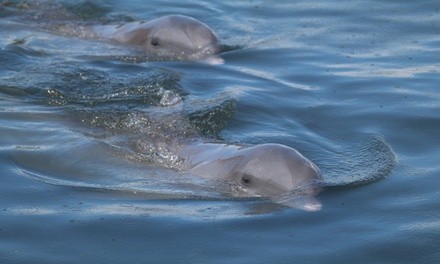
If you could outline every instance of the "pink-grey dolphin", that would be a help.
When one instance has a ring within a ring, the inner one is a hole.
[[[205,61],[212,64],[220,64],[225,61],[217,55],[219,49],[219,45],[217,37],[211,28],[205,24],[189,16],[179,15],[174,14],[161,17],[145,22],[133,22],[121,25],[96,25],[91,27],[92,34],[102,39],[108,39],[114,42],[131,45],[141,49],[148,54],[158,58],[184,60],[198,60]]]
[[[268,197],[280,203],[310,211],[320,210],[322,204],[313,197],[320,191],[319,185],[322,181],[322,177],[317,166],[293,148],[278,144],[263,144],[246,147],[242,146],[212,143],[196,143],[182,146],[178,153],[183,161],[183,170],[195,175],[218,180],[227,180],[235,183],[251,196]]]

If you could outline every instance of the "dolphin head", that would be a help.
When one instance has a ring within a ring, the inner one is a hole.
[[[191,17],[180,15],[167,15],[144,23],[141,29],[132,32],[131,42],[142,47],[146,52],[155,54],[164,57],[171,57],[179,59],[191,59],[198,60],[208,58],[218,52],[219,48],[217,38],[212,30],[205,24]],[[218,58],[218,62],[221,63],[221,58]]]
[[[243,158],[240,164],[236,168],[232,176],[234,181],[246,190],[249,194],[267,197],[272,197],[297,190],[308,191],[307,195],[314,195],[316,191],[312,186],[316,186],[316,182],[323,180],[317,166],[307,159],[294,149],[283,145],[275,144],[262,144],[257,146],[241,149],[240,151]]]

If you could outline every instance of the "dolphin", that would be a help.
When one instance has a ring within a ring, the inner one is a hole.
[[[245,146],[201,142],[184,145],[179,149],[178,154],[182,160],[182,170],[195,175],[217,180],[224,180],[232,182],[238,186],[251,197],[267,197],[279,203],[309,211],[316,211],[321,209],[321,203],[313,197],[320,192],[319,184],[324,180],[317,166],[293,148],[279,144],[263,144],[252,146]]]
[[[184,60],[199,60],[207,62],[211,64],[220,64],[225,63],[223,59],[216,55],[219,50],[218,40],[215,34],[211,28],[205,24],[191,17],[182,15],[173,14],[161,17],[145,22],[141,21],[128,23],[123,25],[95,25],[90,28],[92,35],[102,39],[107,39],[117,43],[130,45],[139,48],[148,54],[158,58]]]

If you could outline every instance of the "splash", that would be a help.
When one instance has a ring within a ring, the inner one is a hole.
[[[345,142],[336,142],[335,148],[324,152],[327,158],[317,161],[324,176],[324,184],[327,186],[355,186],[368,184],[379,181],[390,175],[396,164],[396,157],[391,147],[382,136],[371,134],[365,134],[361,133],[351,141]]]

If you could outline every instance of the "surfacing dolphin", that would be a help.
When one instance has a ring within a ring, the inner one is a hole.
[[[91,27],[92,33],[102,39],[108,39],[114,42],[131,45],[141,49],[148,54],[158,58],[184,60],[198,60],[205,61],[212,64],[221,64],[225,61],[216,55],[219,50],[219,46],[217,38],[215,34],[211,28],[205,24],[191,17],[173,14],[161,17],[145,22],[133,22],[122,25],[96,25]]]
[[[294,149],[284,145],[276,144],[263,144],[247,147],[232,145],[200,142],[198,143],[185,145],[180,148],[178,154],[183,160],[183,170],[195,175],[217,180],[225,180],[233,182],[251,196],[268,197],[279,203],[309,211],[316,211],[321,209],[321,203],[313,197],[320,191],[319,186],[323,179],[317,166]]]

